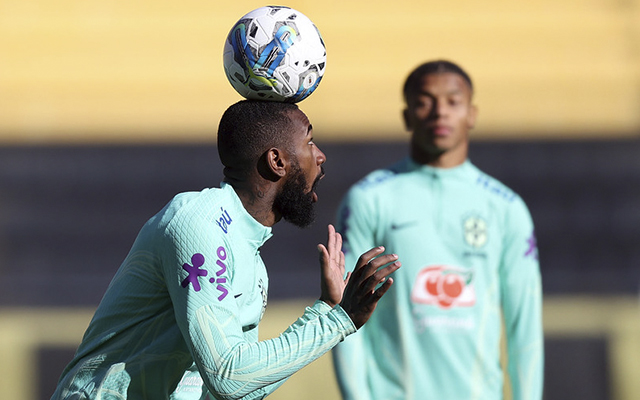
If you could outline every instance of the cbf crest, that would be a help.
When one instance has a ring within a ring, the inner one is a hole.
[[[482,218],[478,216],[470,216],[465,218],[463,222],[463,230],[464,238],[466,243],[474,248],[478,249],[482,247],[487,243],[488,239],[488,229],[486,221]]]

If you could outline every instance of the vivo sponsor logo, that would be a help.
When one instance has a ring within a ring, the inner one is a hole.
[[[186,288],[191,284],[195,292],[199,292],[202,288],[200,284],[199,277],[205,277],[209,275],[209,271],[204,268],[199,268],[204,266],[205,262],[205,258],[203,254],[199,253],[195,253],[191,258],[192,265],[185,263],[182,268],[189,274],[181,283],[182,288]],[[209,279],[209,282],[217,285],[216,288],[220,293],[217,300],[221,301],[228,295],[228,291],[222,284],[228,283],[226,277],[222,276],[227,270],[227,266],[224,262],[227,258],[227,254],[226,250],[223,246],[219,246],[216,252],[217,257],[216,264],[218,268],[214,276]]]
[[[218,259],[216,263],[219,269],[216,273],[217,278],[211,278],[210,281],[212,283],[217,283],[216,289],[222,292],[218,298],[220,301],[228,295],[228,291],[222,284],[227,282],[225,277],[220,277],[225,273],[227,269],[226,265],[223,261],[227,260],[227,255],[226,250],[223,246],[219,246],[216,252]]]

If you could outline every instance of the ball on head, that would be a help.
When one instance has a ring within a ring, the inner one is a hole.
[[[291,8],[282,6],[265,6],[252,11],[241,18],[230,31],[225,42],[223,59],[226,76],[236,91],[245,98],[273,101],[298,102],[308,97],[318,86],[324,74],[326,65],[326,50],[322,37],[313,22],[303,14]]]

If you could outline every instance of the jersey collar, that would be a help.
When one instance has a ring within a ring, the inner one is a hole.
[[[240,199],[231,185],[223,181],[221,184],[221,188],[228,197],[232,199],[233,205],[236,210],[236,217],[238,220],[239,229],[237,231],[241,232],[247,239],[255,243],[257,248],[261,246],[272,236],[272,228],[263,225],[253,218],[245,209]]]
[[[415,162],[411,157],[407,157],[410,168],[414,170],[419,170],[432,176],[451,177],[466,175],[470,169],[473,169],[473,165],[468,158],[461,164],[455,167],[449,168],[441,168],[435,167],[428,165],[423,165]]]

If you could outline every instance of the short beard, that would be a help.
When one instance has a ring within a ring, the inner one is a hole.
[[[315,219],[315,205],[313,201],[313,193],[321,175],[316,178],[311,190],[307,194],[306,189],[307,183],[303,172],[298,165],[294,165],[292,171],[291,177],[284,183],[281,191],[276,197],[274,201],[274,209],[287,221],[301,228],[307,227],[313,223]]]

